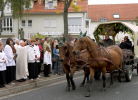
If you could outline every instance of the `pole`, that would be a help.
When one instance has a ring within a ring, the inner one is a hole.
[[[2,29],[2,16],[3,12],[1,10],[0,13],[0,35],[1,37]]]

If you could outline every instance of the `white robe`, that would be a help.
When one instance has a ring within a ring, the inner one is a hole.
[[[7,58],[3,50],[1,53],[0,51],[0,71],[2,71],[6,70],[6,66]],[[6,61],[6,62],[5,63],[5,61]]]
[[[52,63],[51,52],[46,51],[44,54],[44,59],[43,63],[46,64],[51,64],[52,66]]]
[[[5,55],[6,53],[7,61],[6,65],[9,66],[15,66],[14,54],[13,53],[12,48],[8,45],[6,45],[4,49]]]
[[[16,80],[22,79],[22,78],[26,79],[29,74],[28,72],[28,68],[27,57],[27,49],[28,48],[24,47],[19,46],[17,49],[17,53],[16,64]]]

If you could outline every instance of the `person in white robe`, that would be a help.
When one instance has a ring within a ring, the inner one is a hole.
[[[37,43],[36,42],[34,46],[36,59],[35,65],[36,63],[36,78],[38,78],[38,74],[39,74],[38,70],[41,65],[40,64],[40,51],[39,47]]]
[[[51,55],[51,51],[49,47],[46,47],[46,50],[44,54],[44,75],[45,77],[49,77],[49,75],[51,71],[52,60]]]
[[[34,80],[32,79],[37,79],[38,75],[37,68],[37,64],[36,63],[38,59],[37,55],[36,51],[37,53],[35,46],[35,40],[31,39],[33,40],[30,40],[30,43],[32,44],[28,45],[27,49],[28,63],[29,79]]]
[[[5,72],[6,70],[6,66],[7,58],[3,50],[3,44],[0,40],[0,88],[6,87],[5,86],[6,80],[6,76]]]
[[[12,83],[13,80],[15,80],[15,75],[16,71],[15,73],[16,69],[15,71],[16,67],[14,66],[16,66],[15,62],[15,58],[18,56],[14,53],[16,53],[16,51],[13,45],[13,40],[10,38],[8,38],[6,42],[6,44],[4,50],[5,53],[7,58],[6,69],[7,67],[6,74],[6,82],[7,84]]]
[[[19,43],[19,45],[17,49],[17,53],[16,64],[16,80],[18,80],[20,82],[25,81],[29,75],[28,70],[27,55],[27,47],[25,45],[24,41],[21,40]]]

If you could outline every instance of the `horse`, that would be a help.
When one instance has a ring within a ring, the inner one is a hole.
[[[102,47],[101,47],[88,37],[83,37],[81,38],[77,41],[76,42],[74,46],[73,51],[74,55],[79,55],[82,50],[87,50],[89,54],[90,55],[88,59],[89,59],[87,63],[90,71],[90,79],[88,84],[87,85],[87,93],[86,97],[89,97],[90,95],[90,86],[93,81],[95,72],[97,69],[101,70],[102,74],[103,86],[104,90],[106,86],[106,72],[110,72],[111,74],[111,80],[110,84],[113,84],[112,72],[116,70],[121,70],[122,67],[123,57],[122,51],[120,47],[113,45],[115,46],[110,46],[106,48]]]
[[[59,47],[60,59],[62,60],[63,68],[64,72],[66,73],[67,85],[67,90],[70,91],[70,87],[72,86],[72,90],[75,90],[76,88],[75,83],[73,79],[73,74],[74,76],[75,71],[80,69],[83,68],[84,72],[84,78],[82,84],[81,82],[81,86],[84,86],[86,78],[88,82],[89,78],[89,71],[87,67],[85,66],[85,62],[83,58],[83,62],[81,56],[85,55],[83,54],[87,55],[86,54],[85,52],[82,52],[80,56],[78,56],[80,57],[76,59],[76,58],[73,54],[72,52],[73,48],[73,46],[69,43],[68,42],[63,45]]]

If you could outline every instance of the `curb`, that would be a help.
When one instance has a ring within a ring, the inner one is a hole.
[[[25,91],[33,89],[42,87],[50,85],[50,84],[62,81],[66,79],[65,76],[66,75],[62,75],[60,76],[51,76],[48,78],[44,78],[42,77],[41,79],[30,81],[32,80],[28,80],[28,82],[26,83],[21,83],[20,85],[16,85],[16,84],[13,86],[4,88],[0,90],[0,97],[2,97],[10,95],[19,93]],[[75,73],[74,77],[79,76],[83,75],[82,74],[82,72],[78,72],[76,73]]]

